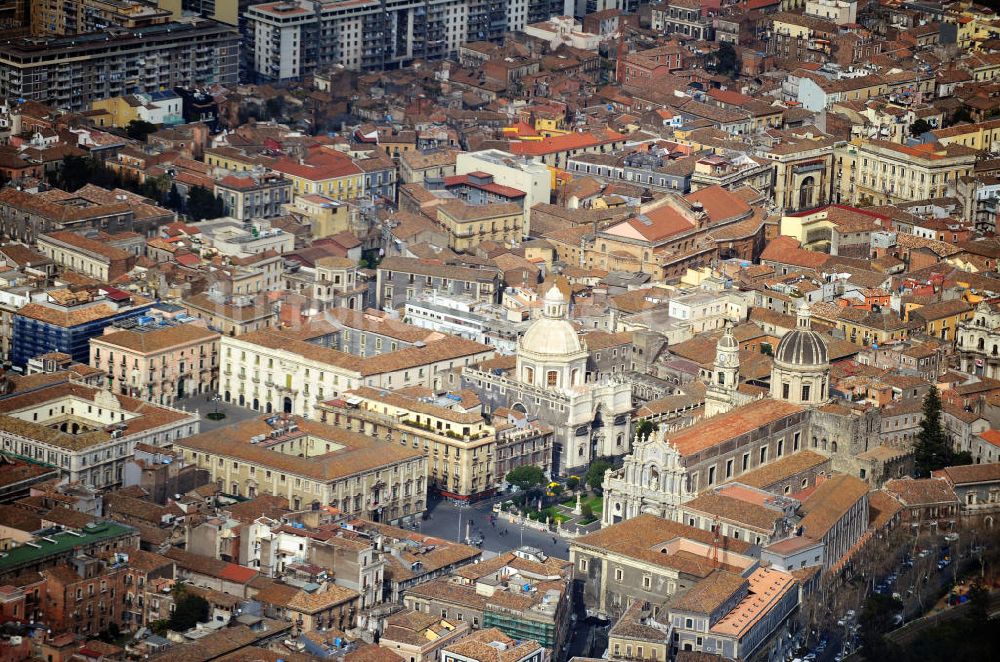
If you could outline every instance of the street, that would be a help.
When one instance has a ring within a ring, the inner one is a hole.
[[[258,412],[246,407],[241,407],[234,403],[227,403],[223,401],[214,402],[207,394],[198,394],[185,397],[176,401],[173,406],[193,411],[197,410],[200,415],[200,433],[209,432],[253,418],[264,415],[263,412]],[[225,417],[219,420],[210,420],[207,415],[216,411],[225,414]]]
[[[554,534],[546,534],[537,530],[518,526],[498,519],[495,528],[489,524],[489,517],[492,513],[493,500],[488,500],[469,505],[460,505],[444,500],[429,500],[428,520],[418,522],[418,531],[447,540],[463,542],[470,529],[468,523],[472,521],[471,530],[474,535],[481,535],[483,539],[481,547],[485,552],[491,552],[490,556],[511,550],[523,545],[539,549],[547,555],[565,559],[569,558],[568,543]],[[500,534],[506,529],[505,535]]]

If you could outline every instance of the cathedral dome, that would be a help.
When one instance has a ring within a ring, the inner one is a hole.
[[[563,356],[580,352],[583,348],[577,331],[570,322],[565,319],[566,300],[558,287],[552,286],[543,298],[543,316],[531,324],[521,339],[521,348],[538,355]]]
[[[821,335],[810,328],[810,313],[808,305],[804,304],[798,311],[798,319],[797,328],[786,334],[779,343],[774,355],[775,361],[794,366],[821,366],[829,363],[828,352],[826,345]]]

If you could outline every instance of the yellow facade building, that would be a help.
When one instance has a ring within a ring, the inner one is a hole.
[[[506,203],[474,205],[455,199],[437,207],[437,220],[449,234],[449,247],[456,251],[468,251],[485,241],[494,241],[503,245],[507,245],[522,238],[524,231],[524,211],[520,205],[515,203]]]
[[[494,471],[497,441],[495,428],[486,423],[477,406],[473,411],[465,411],[459,403],[449,399],[445,404],[429,402],[392,391],[388,392],[367,387],[345,392],[342,398],[319,405],[322,420],[333,425],[391,441],[423,452],[427,458],[428,479],[431,485],[449,498],[472,500],[494,493],[500,479]]]

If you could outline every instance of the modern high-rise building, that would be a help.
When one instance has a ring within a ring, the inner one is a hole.
[[[378,70],[398,68],[418,59],[428,60],[441,59],[456,53],[461,43],[479,41],[502,42],[506,32],[523,29],[526,24],[560,14],[564,8],[562,0],[399,0],[280,0],[250,7],[246,13],[249,55],[255,75],[262,80],[296,79],[332,64],[340,64],[351,70]]]
[[[17,30],[29,27],[30,17],[29,6],[27,0],[0,0],[0,30],[6,31],[11,30]]]
[[[88,33],[115,26],[125,28],[143,28],[168,22],[171,16],[170,12],[160,8],[153,2],[144,2],[140,0],[31,0],[31,24],[32,32],[37,35],[55,35],[59,36]]]
[[[110,28],[97,32],[44,39],[14,39],[6,42],[0,52],[0,98],[33,100],[72,110],[86,110],[92,100],[137,93],[148,93],[176,87],[202,87],[214,84],[230,85],[238,83],[239,33],[234,27],[207,19],[190,18],[137,29]]]

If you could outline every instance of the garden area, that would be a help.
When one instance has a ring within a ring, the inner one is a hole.
[[[521,466],[508,473],[507,482],[518,489],[507,509],[516,514],[522,514],[529,519],[539,522],[547,522],[553,527],[566,527],[589,528],[599,524],[603,507],[602,487],[604,474],[612,465],[608,460],[598,459],[589,468],[582,480],[577,476],[569,476],[565,482],[548,482],[542,470],[533,466]],[[579,511],[577,502],[579,497]]]

